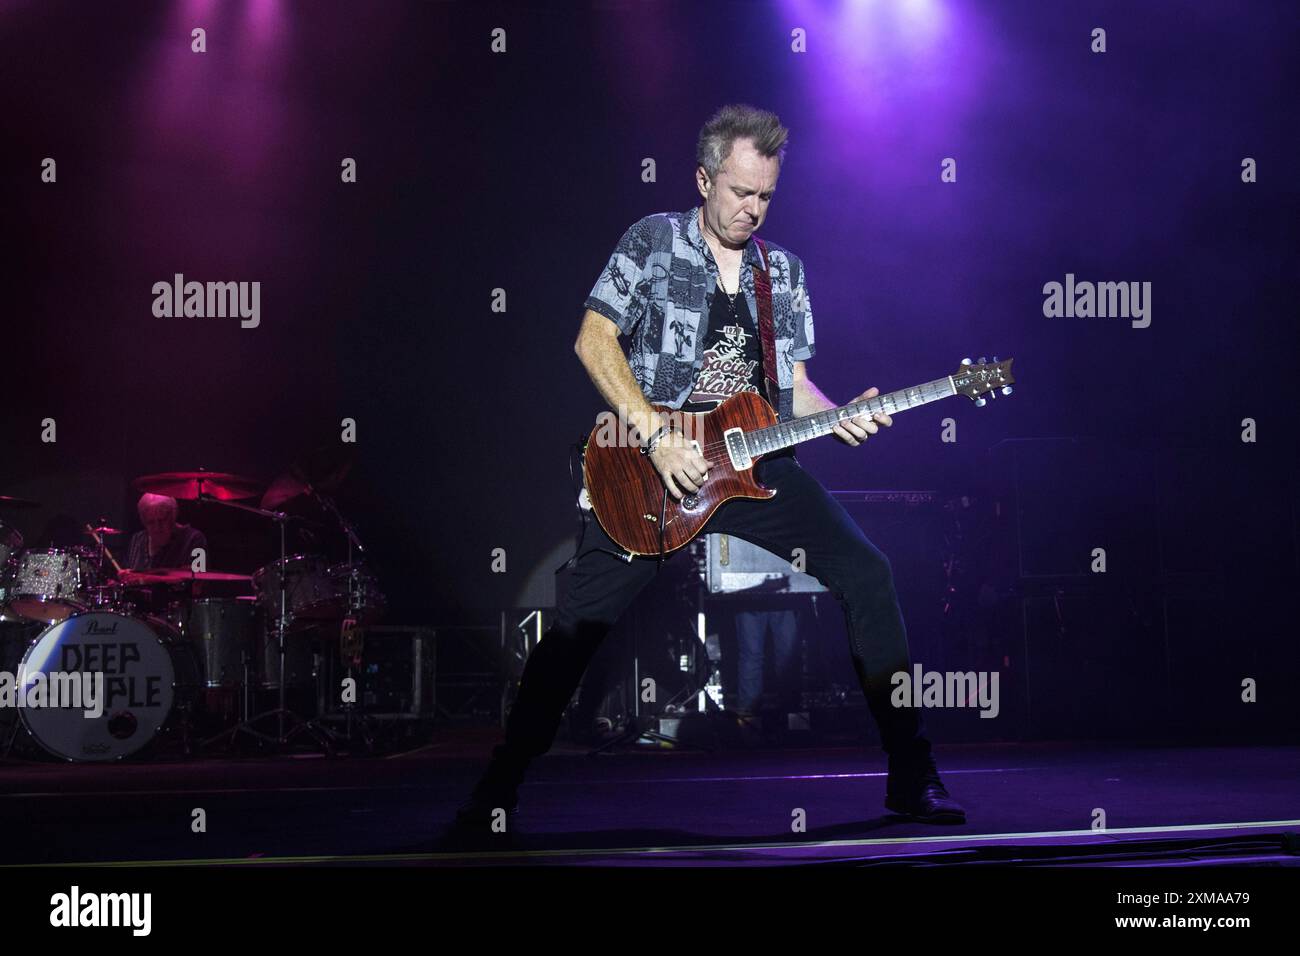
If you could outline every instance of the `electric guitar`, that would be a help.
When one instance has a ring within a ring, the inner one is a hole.
[[[718,507],[731,498],[771,499],[777,492],[756,482],[752,466],[766,455],[830,433],[837,423],[861,414],[896,413],[961,393],[981,407],[987,402],[983,396],[1011,395],[1013,358],[999,362],[995,356],[994,362],[964,360],[954,374],[926,383],[779,423],[772,407],[755,392],[739,392],[708,413],[684,413],[661,406],[651,406],[662,421],[671,421],[686,435],[688,443],[712,463],[701,489],[675,500],[666,489],[657,470],[636,444],[612,439],[609,427],[597,425],[586,442],[583,464],[586,489],[594,513],[611,540],[633,555],[663,555],[687,545],[701,530]]]

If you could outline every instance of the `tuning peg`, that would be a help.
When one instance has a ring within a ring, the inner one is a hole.
[[[994,355],[992,359],[993,364],[997,364],[999,361],[998,356]]]
[[[987,403],[985,398],[981,397],[981,398],[976,399],[974,403],[976,407],[984,407]]]
[[[1005,386],[1001,389],[1001,393],[1005,396],[1011,395],[1013,390],[1011,386]]]
[[[982,356],[979,360],[979,364],[984,365],[982,364],[987,364],[987,358]]]
[[[972,360],[969,358],[964,358],[960,364],[964,366],[969,366],[972,364]]]

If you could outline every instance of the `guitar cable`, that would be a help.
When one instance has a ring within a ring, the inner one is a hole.
[[[575,476],[573,464],[575,451],[585,460],[585,449],[589,437],[584,435],[569,447],[568,465],[572,487],[576,489],[575,503],[580,523],[580,531],[576,548],[574,554],[554,570],[553,574],[557,575],[563,571],[576,565],[578,558],[584,553],[582,549],[589,521],[595,520],[594,509],[589,517],[585,514],[580,502],[584,483]],[[602,547],[594,549],[611,555],[627,563],[631,562],[633,554],[625,552],[618,552]],[[662,550],[662,526],[661,528],[661,552]]]
[[[656,574],[662,568],[665,555],[664,540],[666,513],[666,505],[668,498],[667,486],[665,485],[663,491],[663,496],[661,506],[661,512],[658,525],[659,551],[657,557]]]

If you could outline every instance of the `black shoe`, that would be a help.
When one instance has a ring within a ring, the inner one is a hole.
[[[611,721],[606,718],[598,718],[591,722],[575,722],[571,725],[570,738],[574,744],[589,747],[598,747],[620,736],[615,732]]]
[[[523,780],[526,764],[501,756],[499,747],[483,775],[476,785],[469,799],[461,805],[456,814],[456,822],[460,825],[487,825],[493,822],[497,810],[504,810],[508,817],[518,812],[518,788]]]
[[[961,824],[966,822],[966,811],[948,793],[939,776],[933,756],[927,756],[919,762],[896,761],[891,757],[887,785],[886,808],[898,814],[909,817],[919,822],[938,824]]]
[[[495,821],[498,810],[504,810],[508,819],[519,812],[517,796],[512,793],[493,796],[479,795],[477,792],[458,808],[456,815],[456,823],[461,826],[489,826]]]
[[[763,725],[761,720],[755,713],[742,711],[735,711],[733,715],[738,733],[738,744],[745,749],[757,749],[764,743]]]

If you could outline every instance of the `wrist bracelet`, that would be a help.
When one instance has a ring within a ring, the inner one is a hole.
[[[654,432],[640,450],[641,454],[649,456],[656,449],[664,436],[673,429],[673,425],[663,425]]]

